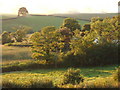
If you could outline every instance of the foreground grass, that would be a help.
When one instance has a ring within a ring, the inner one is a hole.
[[[29,88],[33,87],[31,85],[35,83],[40,85],[41,86],[40,82],[41,83],[42,83],[42,85],[47,83],[47,87],[51,87],[52,89],[52,87],[65,88],[117,88],[118,86],[118,82],[114,81],[113,76],[112,78],[112,74],[115,70],[115,67],[117,66],[105,66],[107,67],[102,67],[86,68],[79,68],[81,69],[81,73],[84,77],[85,82],[75,85],[70,84],[62,85],[60,84],[61,80],[62,76],[63,78],[63,74],[67,69],[68,68],[50,69],[46,69],[32,70],[20,71],[7,73],[3,73],[2,78],[3,76],[3,87],[18,87],[18,86],[22,88]],[[44,81],[45,80],[46,82],[41,82]],[[49,79],[48,81],[46,80]],[[52,85],[51,83],[52,80]],[[42,78],[42,81],[41,80]]]

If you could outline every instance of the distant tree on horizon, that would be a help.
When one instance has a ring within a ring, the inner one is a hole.
[[[18,11],[18,16],[26,16],[28,14],[28,10],[24,7],[21,7]]]

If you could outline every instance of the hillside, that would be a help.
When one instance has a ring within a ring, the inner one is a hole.
[[[12,27],[21,26],[19,25],[23,26],[21,25],[28,26],[29,26],[33,28],[33,31],[38,31],[42,28],[46,26],[56,26],[56,28],[59,28],[63,22],[64,18],[60,17],[50,16],[30,16],[15,18],[17,17],[12,18],[14,17],[10,18],[12,19],[6,18],[8,16],[2,16],[5,18],[1,21],[3,21],[2,24],[2,28],[3,30],[1,31],[8,31],[12,32],[13,31]],[[89,21],[79,20],[77,21],[82,25],[86,23],[89,23]],[[5,19],[7,20],[4,20]]]
[[[103,18],[108,17],[112,17],[119,14],[115,13],[74,13],[76,14],[72,13],[74,14],[54,14],[54,16],[60,16],[64,17],[62,16],[67,17],[72,17],[78,19],[89,20],[93,17],[99,17]]]

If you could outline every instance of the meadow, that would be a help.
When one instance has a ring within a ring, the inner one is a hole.
[[[13,19],[9,19],[14,17],[10,16],[8,17],[3,15],[3,19],[7,19],[8,20],[3,20],[3,30],[9,31],[8,33],[3,33],[3,37],[8,39],[2,39],[3,42],[10,38],[12,40],[16,36],[20,37],[21,33],[18,32],[18,34],[10,33],[9,32],[14,32],[13,27],[20,26],[25,25],[23,26],[28,26],[32,27],[35,33],[31,34],[26,34],[21,40],[23,41],[6,42],[1,45],[0,46],[2,49],[1,54],[2,52],[2,63],[0,63],[0,67],[2,68],[2,74],[0,74],[0,79],[2,76],[2,87],[5,88],[118,88],[120,84],[115,78],[119,78],[116,72],[119,65],[117,65],[118,57],[117,59],[118,54],[117,50],[120,43],[113,42],[117,36],[116,32],[111,34],[108,30],[119,30],[118,26],[114,26],[114,22],[117,22],[117,16],[111,19],[107,19],[100,21],[102,19],[96,18],[96,22],[89,22],[89,13],[84,19],[86,18],[86,20],[80,20],[82,16],[66,16],[69,17],[74,17],[78,19],[77,21],[70,18],[64,19],[67,20],[63,22],[64,17],[54,16],[31,16],[29,15],[25,17],[20,17]],[[99,35],[99,30],[101,30],[101,23],[103,24],[102,28],[104,28],[102,32],[108,32],[106,33],[109,37],[114,36],[108,43],[108,39],[104,34],[100,36],[106,40],[100,39],[98,43],[93,42],[93,38],[98,38],[97,34]],[[89,27],[89,30],[79,30],[81,25],[87,24],[85,23],[90,23],[92,27]],[[70,47],[65,47],[69,43]],[[109,27],[110,25],[115,27],[113,28]],[[41,32],[35,32],[40,30],[41,28]],[[67,42],[67,38],[71,40]],[[57,29],[51,26],[56,26]],[[61,30],[59,27],[62,25]],[[30,45],[32,45],[32,51]],[[83,32],[85,34],[82,36]],[[64,23],[68,21],[68,23]],[[42,29],[42,27],[46,27]],[[26,31],[22,32],[23,33]]]
[[[71,14],[54,14],[54,16],[59,16],[66,17],[70,17],[83,20],[89,20],[87,21],[91,20],[92,17],[102,17],[100,18],[112,17],[119,14],[115,13],[79,13],[73,14],[75,13]]]
[[[7,73],[3,73],[2,77],[3,79],[3,87],[14,88],[30,88],[32,87],[33,89],[34,85],[32,84],[36,83],[35,84],[36,89],[38,87],[38,88],[42,87],[40,83],[44,83],[40,80],[42,79],[43,80],[49,79],[51,80],[49,81],[44,82],[46,86],[44,88],[49,88],[53,87],[62,88],[117,88],[118,86],[118,82],[114,81],[112,75],[112,74],[114,71],[116,66],[107,66],[105,67],[83,68],[84,67],[79,68],[81,71],[81,73],[84,77],[85,81],[82,83],[75,85],[70,84],[64,85],[62,85],[60,84],[63,76],[63,73],[68,69],[66,68],[50,69],[41,69],[31,70],[19,71]],[[50,81],[51,81],[53,85],[50,84]],[[46,84],[47,83],[49,82],[49,84]],[[38,86],[37,85],[38,83]]]
[[[32,28],[33,32],[39,31],[40,29],[46,26],[55,26],[56,28],[60,28],[59,27],[63,22],[63,20],[64,18],[52,16],[27,16],[25,17],[20,17],[16,19],[3,20],[2,25],[3,23],[2,28],[3,30],[1,31],[6,31],[11,32],[15,31],[12,29],[13,27],[22,26],[28,26]],[[84,25],[85,23],[89,23],[89,21],[79,20],[78,19],[79,24]],[[7,18],[7,16],[2,16],[5,18]]]
[[[31,59],[31,52],[29,48],[30,47],[21,47],[23,48],[19,47],[14,47],[6,46],[2,46],[2,58],[3,62],[6,61],[16,60],[20,60]]]
[[[46,68],[46,70],[43,66],[42,68],[40,67],[37,68],[37,65],[39,65],[39,66],[44,64],[43,62],[31,60],[30,55],[31,54],[30,49],[29,47],[21,47],[23,48],[18,47],[2,46],[3,50],[3,55],[2,53],[3,59],[3,63],[1,64],[3,68],[3,69],[7,67],[7,70],[11,70],[8,72],[9,71],[5,71],[2,75],[2,84],[4,88],[35,88],[54,88],[52,87],[61,88],[117,88],[118,86],[118,82],[114,81],[112,75],[115,71],[115,69],[119,66],[115,65],[109,66],[111,65],[100,67],[80,67],[75,69],[81,69],[81,75],[84,76],[85,81],[82,83],[75,85],[70,84],[62,85],[60,84],[63,76],[63,73],[70,67],[62,68]],[[9,68],[16,68],[16,70],[15,71]],[[19,68],[23,68],[21,69],[19,71]],[[35,63],[36,61],[36,65]],[[101,81],[102,79],[102,83]],[[29,67],[26,67],[27,66]]]

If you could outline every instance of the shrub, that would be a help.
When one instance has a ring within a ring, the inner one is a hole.
[[[120,82],[120,65],[116,70],[116,71],[113,75],[114,80]]]
[[[72,68],[71,68],[67,70],[64,75],[63,80],[63,84],[77,84],[81,82],[83,82],[84,79],[83,78],[80,74],[80,69],[76,69],[76,70]]]
[[[12,43],[13,41],[11,37],[10,32],[8,32],[4,31],[1,36],[2,38],[2,44],[8,43]]]

